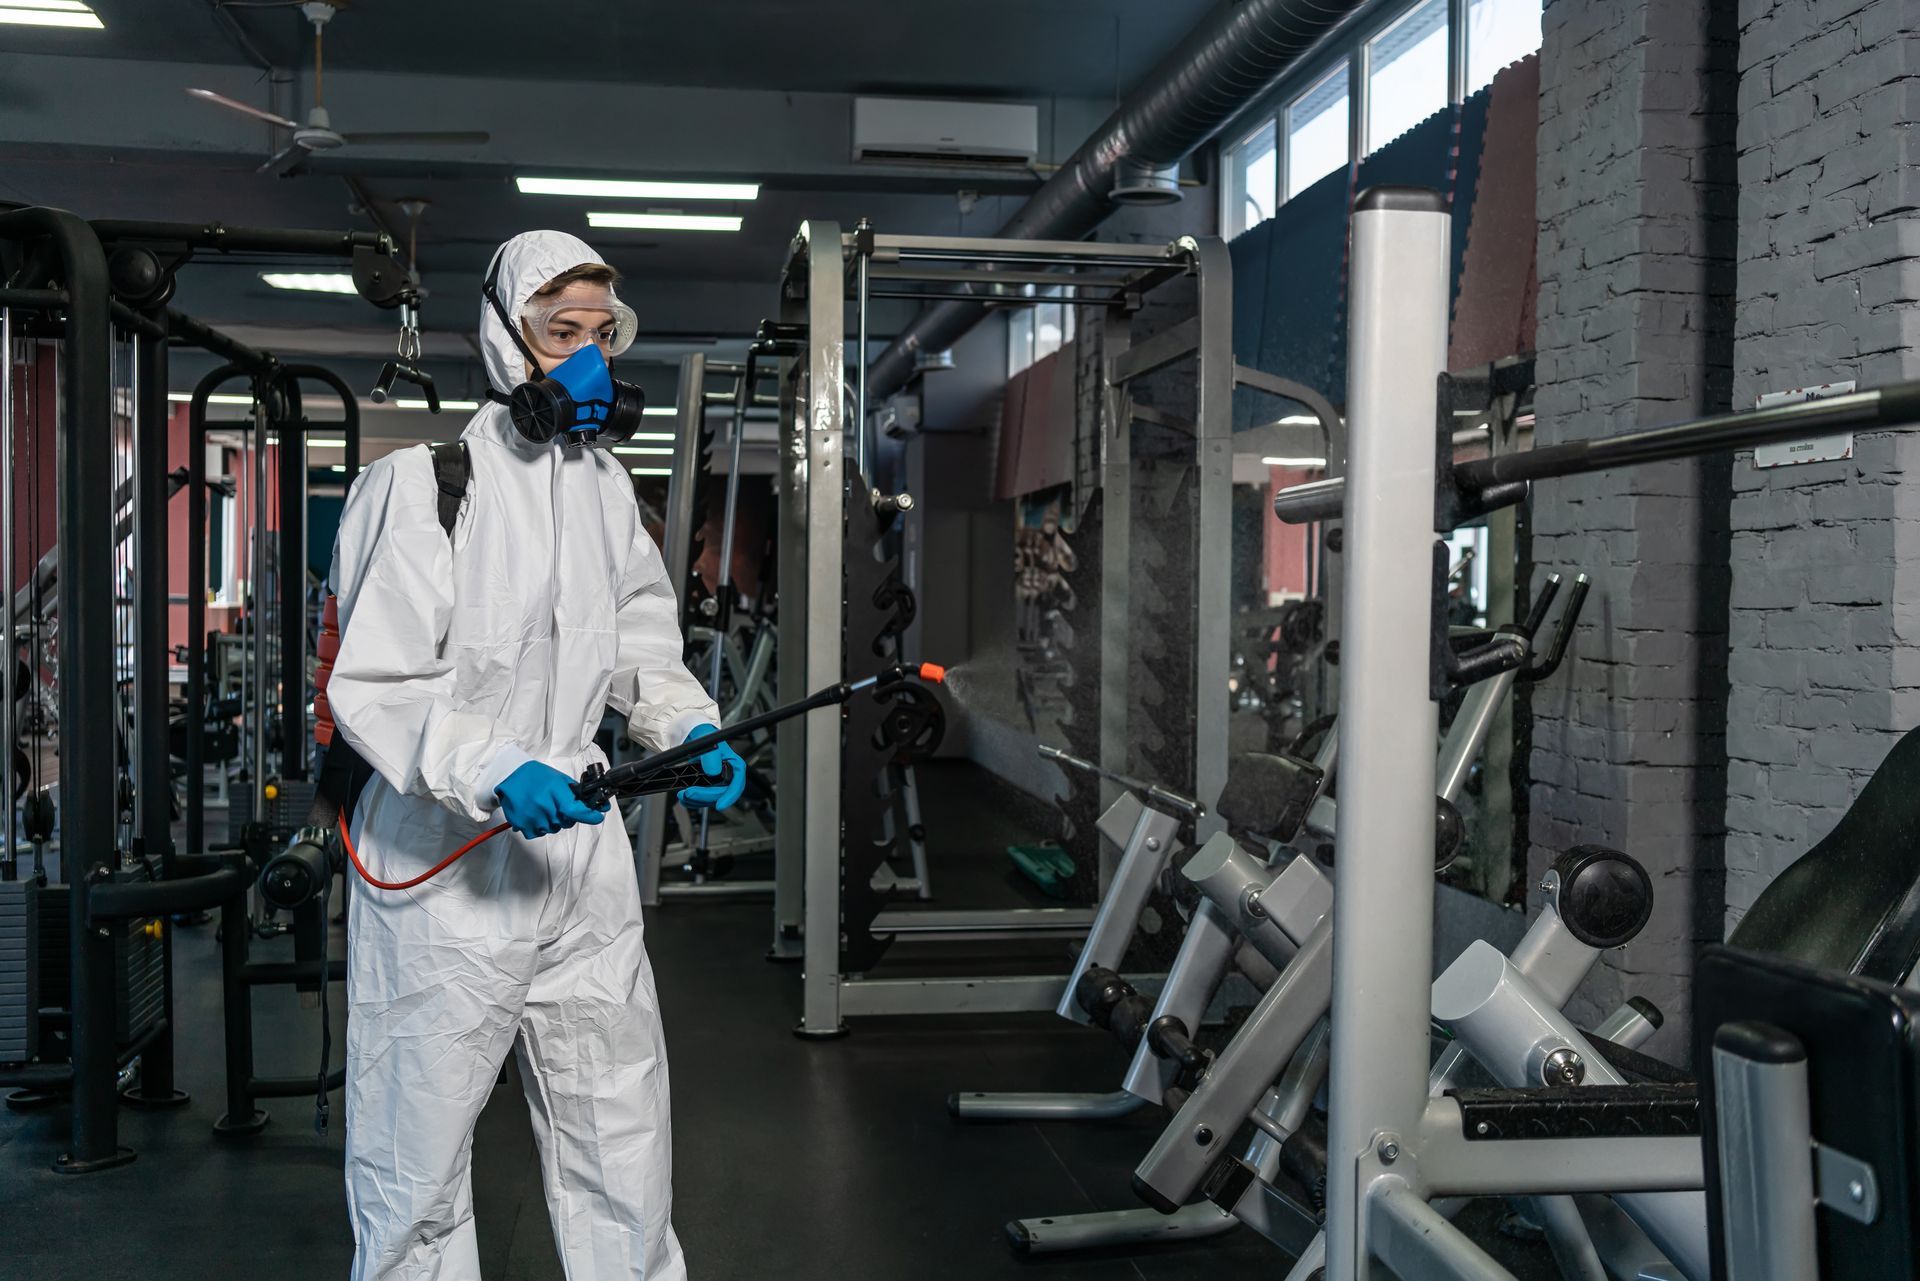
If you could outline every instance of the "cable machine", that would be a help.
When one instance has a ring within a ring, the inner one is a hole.
[[[254,230],[166,223],[85,222],[63,211],[29,208],[0,212],[0,334],[6,385],[0,392],[0,572],[14,575],[15,339],[55,340],[61,390],[54,419],[57,543],[35,568],[27,593],[30,607],[51,587],[56,599],[60,881],[19,878],[12,814],[0,879],[0,944],[0,1001],[0,1084],[39,1098],[64,1094],[71,1099],[71,1142],[55,1167],[70,1174],[113,1167],[134,1158],[117,1140],[117,1106],[171,1106],[186,1101],[173,1082],[172,917],[219,907],[224,918],[229,1110],[223,1129],[257,1129],[253,1096],[314,1091],[311,1076],[294,1091],[254,1079],[246,992],[259,983],[319,984],[343,974],[342,965],[247,966],[247,895],[256,867],[249,848],[207,851],[199,831],[184,852],[172,842],[166,503],[179,486],[166,470],[168,346],[199,346],[231,362],[220,378],[245,375],[255,389],[254,495],[264,499],[267,433],[304,440],[299,381],[318,381],[342,397],[351,451],[357,451],[357,419],[351,390],[325,369],[281,363],[169,307],[175,272],[199,251],[313,255],[350,259],[362,295],[379,306],[401,306],[414,291],[388,237],[366,233]],[[305,773],[304,448],[281,448],[281,623],[289,634],[277,680],[284,769]],[[269,687],[263,584],[256,582],[252,663],[253,786],[265,794]],[[190,552],[204,559],[204,454],[194,448],[189,472]],[[115,336],[131,345],[125,432],[115,425]],[[13,733],[19,666],[0,664],[0,733]],[[55,826],[49,797],[26,808],[24,831],[40,847]],[[117,704],[124,684],[132,713],[124,752],[101,750],[102,728],[128,724]],[[119,576],[131,579],[131,626],[116,626],[116,590]],[[213,382],[202,381],[191,413],[199,446]],[[265,568],[264,533],[255,530],[254,578]],[[186,724],[190,756],[202,709],[190,705]],[[64,1009],[48,1020],[39,1009],[60,988]],[[118,1093],[120,1075],[138,1060],[138,1084]],[[130,533],[131,558],[120,559],[115,547]],[[190,811],[200,780],[188,775]],[[115,466],[130,469],[116,490]]]

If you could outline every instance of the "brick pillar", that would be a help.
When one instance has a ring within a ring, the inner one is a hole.
[[[1726,408],[1729,400],[1734,212],[1733,108],[1735,32],[1716,0],[1550,0],[1545,9],[1537,170],[1539,271],[1537,445],[1605,435]],[[1534,494],[1534,558],[1542,571],[1587,572],[1595,582],[1570,666],[1534,694],[1530,870],[1535,880],[1570,845],[1599,842],[1625,850],[1647,867],[1657,887],[1653,919],[1637,941],[1609,955],[1574,1005],[1577,1017],[1602,1017],[1629,995],[1645,995],[1670,1015],[1653,1051],[1676,1059],[1686,1055],[1687,978],[1697,943],[1719,937],[1723,906],[1727,462],[1675,462],[1542,484]]]
[[[1899,735],[1920,722],[1920,496],[1901,474],[1920,468],[1920,438],[1902,432],[1856,436],[1852,460],[1758,471],[1742,456],[1734,471],[1726,925],[1731,928],[1771,878],[1827,833]],[[1920,110],[1920,8],[1913,0],[1788,3],[1742,0],[1739,90],[1739,280],[1734,403],[1749,406],[1759,393],[1852,378],[1864,387],[1920,375],[1920,218],[1920,181],[1912,124]]]

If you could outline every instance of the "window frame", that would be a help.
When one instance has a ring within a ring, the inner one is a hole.
[[[1378,0],[1363,11],[1336,47],[1288,72],[1254,107],[1235,118],[1221,136],[1236,139],[1218,149],[1220,169],[1218,223],[1223,240],[1235,238],[1226,231],[1236,223],[1239,190],[1230,168],[1246,145],[1270,125],[1274,130],[1277,162],[1273,212],[1288,202],[1287,116],[1292,107],[1344,67],[1348,80],[1348,167],[1372,154],[1366,148],[1368,59],[1370,43],[1421,7],[1425,0]],[[1456,107],[1468,96],[1466,87],[1472,57],[1469,0],[1446,0],[1447,94],[1443,107]]]
[[[1352,63],[1361,87],[1357,99],[1360,109],[1350,116],[1350,165],[1355,154],[1363,160],[1400,135],[1376,142],[1372,137],[1372,87],[1375,44],[1422,9],[1434,4],[1437,0],[1410,0],[1395,9],[1386,21],[1370,29],[1353,52]],[[1467,0],[1438,0],[1443,13],[1440,31],[1447,48],[1446,82],[1440,109],[1455,105],[1461,100],[1456,90],[1462,79],[1454,64],[1464,52],[1456,38],[1456,18],[1464,18]],[[1355,97],[1350,91],[1350,111]],[[1430,117],[1421,115],[1420,122]]]
[[[1330,65],[1324,74],[1313,78],[1286,100],[1277,113],[1277,132],[1280,139],[1280,175],[1279,204],[1294,198],[1290,191],[1293,166],[1291,162],[1292,114],[1295,108],[1344,75],[1348,82],[1343,94],[1347,103],[1347,131],[1348,139],[1346,165],[1350,167],[1353,162],[1352,134],[1353,100],[1350,69],[1343,65]]]
[[[1277,119],[1254,119],[1250,128],[1241,134],[1238,141],[1222,149],[1221,207],[1219,213],[1219,224],[1223,239],[1231,241],[1261,223],[1239,225],[1239,217],[1243,213],[1247,194],[1240,160],[1255,142],[1270,130],[1274,133],[1275,185],[1269,196],[1268,212],[1259,222],[1270,221],[1284,201],[1281,193],[1285,190],[1284,163]]]

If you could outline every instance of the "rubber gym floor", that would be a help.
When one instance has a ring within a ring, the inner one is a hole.
[[[1132,1206],[1130,1171],[1164,1121],[1157,1109],[1109,1123],[957,1125],[944,1105],[953,1089],[1112,1089],[1124,1060],[1110,1041],[1048,1015],[974,1021],[915,1019],[865,1023],[839,1042],[803,1042],[790,1034],[799,1012],[799,970],[766,961],[770,914],[764,900],[667,905],[646,920],[672,1058],[676,1225],[695,1281],[1036,1278],[1064,1281],[1233,1281],[1284,1276],[1283,1257],[1251,1232],[1094,1255],[1022,1259],[1007,1250],[1001,1227],[1008,1218]],[[345,1277],[353,1253],[341,1179],[342,1142],[337,1094],[331,1133],[315,1135],[310,1100],[271,1101],[272,1124],[258,1137],[223,1143],[209,1131],[222,1106],[218,947],[212,923],[177,931],[179,1078],[192,1103],[169,1113],[121,1112],[121,1140],[140,1154],[132,1165],[85,1177],[52,1173],[66,1133],[66,1108],[0,1116],[0,1278],[42,1281]],[[474,1148],[474,1192],[481,1263],[486,1281],[559,1279],[525,1104],[511,1068],[480,1120]],[[929,769],[924,794],[936,871],[952,870],[941,905],[1005,907],[1023,896],[1005,874],[1004,844],[1033,836],[1026,799],[970,765]],[[286,993],[256,996],[256,1036],[263,1074],[309,1072],[317,1066],[318,1015]],[[1501,1256],[1524,1277],[1540,1275],[1541,1252],[1501,1241]],[[939,841],[939,833],[970,832],[964,849]],[[264,958],[291,944],[270,940],[255,949]]]

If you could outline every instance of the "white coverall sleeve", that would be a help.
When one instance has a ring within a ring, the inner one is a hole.
[[[398,454],[374,463],[357,481],[343,510],[331,576],[339,604],[342,638],[327,692],[338,726],[355,749],[392,787],[405,794],[429,797],[477,822],[485,820],[497,806],[494,787],[531,756],[496,729],[493,718],[465,711],[454,703],[454,666],[441,652],[453,608],[451,545],[438,517],[437,496],[430,470],[411,476],[413,460]]]
[[[668,578],[662,556],[642,523],[636,518],[634,540],[620,590],[616,621],[619,635],[618,659],[608,698],[614,709],[628,718],[628,736],[654,752],[679,745],[696,725],[720,723],[718,707],[683,663],[685,640],[679,624],[679,608],[676,593]]]

